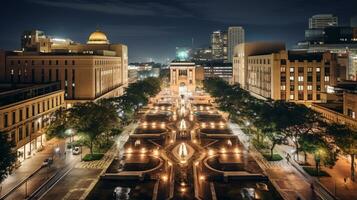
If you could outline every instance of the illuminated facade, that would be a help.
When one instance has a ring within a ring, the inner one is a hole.
[[[52,83],[48,84],[33,84],[27,85],[19,84],[15,89],[9,84],[0,84],[1,91],[0,94],[0,131],[9,134],[9,139],[14,142],[17,152],[19,162],[30,157],[45,145],[46,138],[43,130],[50,122],[50,117],[52,113],[64,106],[64,91],[60,89],[59,83]]]
[[[70,106],[72,104],[78,102],[90,101],[108,97],[120,96],[128,83],[128,50],[126,45],[118,44],[110,44],[107,38],[103,32],[97,30],[90,35],[87,44],[70,43],[60,46],[53,46],[53,43],[49,43],[46,52],[36,48],[34,52],[11,52],[5,54],[0,65],[4,70],[0,72],[6,81],[12,83],[47,83],[57,81],[61,82],[61,87],[65,92],[65,96],[66,104]]]
[[[280,51],[282,52],[263,55],[249,56],[247,60],[247,82],[246,89],[251,92],[259,96],[269,99],[290,101],[300,103],[310,104],[313,102],[321,102],[321,96],[326,90],[328,86],[336,84],[337,76],[337,58],[336,54],[326,53],[310,53],[302,52]]]
[[[195,73],[196,67],[195,63],[189,62],[172,62],[170,65],[170,85],[173,90],[178,92],[180,93],[191,92],[195,90],[196,86],[196,78]]]

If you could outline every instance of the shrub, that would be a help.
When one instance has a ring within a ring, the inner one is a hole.
[[[82,160],[85,161],[89,161],[100,160],[104,155],[105,154],[97,153],[95,154],[86,154],[83,158]]]
[[[317,172],[316,168],[310,167],[303,167],[304,171],[308,173],[309,175],[313,176],[317,176]],[[319,173],[319,177],[330,177],[330,176],[326,171],[320,170]]]
[[[272,158],[270,154],[263,154],[264,158],[269,161],[279,161],[283,159],[282,156],[281,156],[278,154],[273,154],[273,156]]]

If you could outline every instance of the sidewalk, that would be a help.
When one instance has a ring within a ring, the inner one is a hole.
[[[340,199],[342,200],[347,199],[357,199],[357,183],[356,181],[354,182],[350,180],[351,174],[350,165],[350,161],[344,157],[339,157],[338,160],[333,168],[325,167],[321,167],[321,169],[327,172],[330,176],[331,177],[322,177],[321,176],[320,181],[329,191]],[[308,155],[308,162],[313,165],[314,164],[314,160],[312,155]],[[344,180],[344,179],[346,178],[346,184]]]
[[[255,157],[256,161],[260,163],[261,166],[268,176],[271,181],[277,189],[283,195],[285,199],[291,200],[295,200],[299,197],[305,200],[312,200],[316,199],[310,187],[309,181],[304,178],[298,171],[285,160],[277,162],[269,162],[264,159],[259,152],[255,151],[254,148],[249,148],[252,149],[251,154]],[[249,138],[246,134],[245,135],[237,124],[229,123],[229,127],[235,135],[239,136],[239,139],[244,145],[248,150],[249,147]]]
[[[77,163],[75,167],[65,176],[52,188],[45,194],[43,199],[60,200],[72,200],[85,199],[94,187],[98,181],[103,172],[108,168],[115,156],[118,156],[124,145],[129,136],[132,132],[136,128],[137,124],[133,123],[124,128],[123,132],[117,139],[116,137],[117,144],[114,144],[112,148],[108,151],[102,159],[97,161],[83,162]]]
[[[54,151],[55,147],[59,146],[61,150],[62,153],[64,149],[64,140],[61,140],[54,138],[46,142],[46,143],[43,150],[39,152],[38,152],[30,158],[25,160],[21,163],[21,166],[13,171],[12,174],[7,177],[2,183],[2,190],[0,196],[2,196],[9,192],[9,191],[31,175],[42,166],[43,161],[47,158],[52,156]]]

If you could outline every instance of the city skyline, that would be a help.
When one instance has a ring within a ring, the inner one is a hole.
[[[208,1],[203,4],[198,1],[144,1],[140,0],[132,1],[59,1],[55,2],[44,0],[21,0],[12,2],[6,2],[2,9],[2,16],[1,22],[7,29],[1,32],[0,43],[3,49],[12,50],[21,48],[19,38],[24,30],[33,29],[43,30],[50,35],[67,38],[80,42],[86,41],[90,33],[97,27],[107,33],[110,40],[116,43],[123,43],[129,45],[129,62],[146,61],[150,58],[158,62],[162,62],[168,58],[173,58],[175,53],[175,46],[190,46],[194,37],[194,47],[203,47],[208,46],[210,32],[217,30],[224,30],[231,26],[242,26],[246,31],[246,41],[277,40],[286,42],[288,48],[304,38],[304,31],[308,26],[308,19],[314,14],[332,14],[338,16],[340,26],[349,25],[350,19],[354,15],[353,8],[356,3],[351,0],[345,2],[333,1],[328,4],[320,0],[308,1],[291,1],[287,2],[276,0],[268,2],[251,1],[247,2],[241,1],[225,1],[218,4],[213,1]],[[258,2],[261,6],[259,8],[255,6]],[[13,19],[9,20],[10,15]]]

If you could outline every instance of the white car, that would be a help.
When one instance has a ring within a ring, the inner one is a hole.
[[[77,146],[73,148],[72,153],[74,155],[78,155],[82,152],[81,151],[80,147]]]

